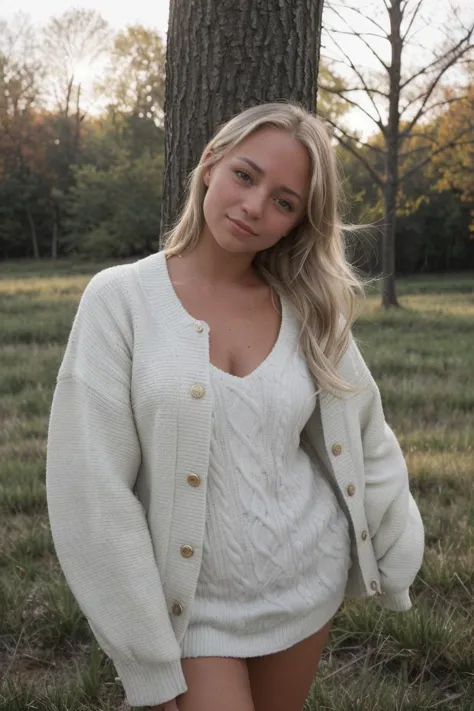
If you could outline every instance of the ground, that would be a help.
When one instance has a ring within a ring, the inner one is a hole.
[[[305,711],[418,711],[427,710],[474,711],[474,274],[402,279],[397,282],[402,310],[380,311],[378,296],[371,291],[355,331],[367,362],[380,386],[387,420],[397,434],[408,463],[412,488],[426,526],[426,552],[423,568],[412,590],[413,610],[403,614],[382,611],[374,601],[346,602],[336,618],[332,635]],[[6,263],[0,264],[0,651],[0,708],[4,711],[118,711],[127,708],[112,665],[97,646],[59,570],[50,535],[45,500],[45,446],[49,410],[55,379],[78,300],[90,276],[105,265]]]

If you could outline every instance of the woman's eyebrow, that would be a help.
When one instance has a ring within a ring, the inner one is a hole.
[[[257,173],[261,175],[265,175],[265,171],[253,161],[251,159],[241,156],[237,156],[238,159],[245,162],[253,168]],[[289,187],[283,185],[279,187],[281,191],[288,193],[294,196],[301,201],[302,199],[300,195]]]

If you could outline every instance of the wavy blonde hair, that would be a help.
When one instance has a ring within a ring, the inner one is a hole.
[[[218,162],[225,154],[254,132],[265,127],[275,127],[288,132],[306,147],[311,161],[312,173],[305,218],[275,245],[256,254],[253,263],[261,275],[276,292],[290,300],[299,316],[301,326],[299,338],[300,348],[317,387],[329,390],[335,394],[359,390],[358,386],[343,381],[338,374],[337,365],[349,343],[351,328],[358,311],[358,306],[365,294],[362,279],[348,261],[345,254],[344,231],[355,227],[343,225],[339,216],[341,189],[340,167],[328,132],[322,121],[298,105],[278,102],[259,105],[243,111],[221,127],[205,147],[200,160],[189,179],[185,204],[177,223],[163,238],[162,248],[167,258],[193,249],[198,242],[204,225],[203,202],[207,188],[202,175],[207,167]]]

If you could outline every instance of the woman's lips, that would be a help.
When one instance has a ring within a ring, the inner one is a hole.
[[[248,234],[250,234],[257,237],[257,233],[256,233],[247,225],[244,222],[228,217],[229,220],[242,231]]]

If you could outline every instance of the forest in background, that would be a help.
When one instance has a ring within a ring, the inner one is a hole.
[[[158,32],[136,24],[114,34],[104,20],[94,11],[73,10],[53,19],[38,33],[24,15],[9,24],[0,22],[0,259],[79,257],[88,260],[121,259],[148,254],[158,248],[160,230],[164,156],[163,120],[165,76],[165,45]],[[474,129],[466,134],[462,144],[441,152],[404,182],[399,194],[396,235],[396,270],[401,274],[474,269]],[[337,146],[344,177],[344,222],[374,225],[363,236],[351,238],[353,259],[367,271],[377,272],[378,226],[384,215],[380,188],[349,149]],[[452,131],[473,121],[474,84],[469,81],[465,99],[446,103],[405,142],[404,170],[433,151],[433,142],[445,142]],[[95,84],[95,111],[87,110],[77,66],[102,57],[104,72]],[[318,113],[341,126],[349,108],[334,92],[318,89]],[[376,169],[380,154],[373,149],[381,145],[381,133],[373,133],[358,150]],[[341,86],[345,81],[322,62],[319,76],[322,86]]]

